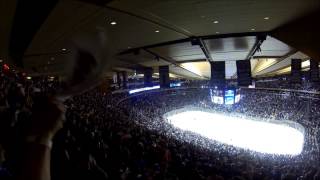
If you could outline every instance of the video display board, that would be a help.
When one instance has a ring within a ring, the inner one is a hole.
[[[211,102],[215,104],[222,104],[231,105],[239,102],[241,98],[240,91],[241,90],[237,89],[233,88],[235,89],[210,89],[210,94]]]
[[[211,101],[215,104],[224,104],[223,92],[222,90],[214,89],[210,89],[210,93]]]
[[[234,90],[225,90],[224,101],[225,99],[225,104],[228,105],[234,104],[234,100],[235,96]]]

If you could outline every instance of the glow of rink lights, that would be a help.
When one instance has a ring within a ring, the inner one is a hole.
[[[192,110],[175,114],[167,117],[169,123],[178,128],[196,133],[208,138],[230,145],[251,150],[253,151],[270,154],[287,155],[296,155],[300,154],[303,148],[304,140],[304,134],[296,129],[286,125],[269,122],[246,119],[236,117],[226,116],[220,114],[200,111],[198,110]]]
[[[181,85],[181,83],[170,83],[170,87],[180,87]]]
[[[160,87],[160,85],[156,85],[158,86],[147,87],[131,90],[129,91],[129,95],[130,94],[141,92],[155,89],[159,89]]]

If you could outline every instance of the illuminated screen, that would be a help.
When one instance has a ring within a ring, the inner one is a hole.
[[[230,104],[234,104],[234,91],[232,90],[226,90],[225,93],[225,104],[230,105]]]
[[[232,97],[225,97],[225,104],[229,105],[234,104],[234,98]]]
[[[224,104],[223,91],[221,90],[214,89],[210,89],[210,93],[211,101],[216,104]]]
[[[234,91],[232,90],[226,90],[225,92],[225,96],[234,96]]]
[[[220,104],[224,104],[224,102],[223,97],[215,96],[213,96],[213,103]]]
[[[272,154],[293,155],[297,155],[301,153],[303,149],[304,139],[304,129],[300,124],[290,121],[285,121],[277,122],[273,120],[265,121],[246,118],[242,118],[230,116],[213,112],[209,112],[198,110],[190,110],[182,112],[172,113],[166,116],[169,123],[178,128],[196,133],[200,135],[216,141],[237,147],[247,149],[258,152]],[[291,127],[294,124],[296,128]]]

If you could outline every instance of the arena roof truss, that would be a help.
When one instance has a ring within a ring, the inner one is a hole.
[[[107,64],[112,64],[112,71],[127,71],[129,75],[134,73],[136,69],[150,67],[154,69],[154,73],[158,73],[158,66],[168,65],[172,77],[181,77],[191,79],[210,79],[210,61],[226,61],[226,78],[236,78],[236,60],[251,60],[252,76],[257,77],[282,73],[287,73],[288,62],[296,56],[303,59],[308,59],[309,57],[295,49],[273,37],[271,32],[281,26],[320,8],[320,0],[268,0],[254,1],[250,0],[236,1],[237,0],[227,1],[214,0],[210,1],[192,0],[178,0],[174,1],[152,0],[147,1],[139,0],[132,1],[128,0],[106,1],[97,5],[88,0],[65,0],[57,3],[35,34],[23,55],[23,63],[30,74],[36,70],[41,73],[62,73],[66,71],[65,64],[69,61],[74,44],[82,41],[98,31],[105,31],[110,40],[105,48],[112,49],[117,55],[105,60]],[[14,19],[16,0],[6,2],[2,0],[0,8],[0,19],[5,28],[0,28],[0,34],[5,41],[1,41],[0,58],[4,59],[9,62],[8,47],[9,37]],[[88,43],[92,49],[99,48],[95,43]]]

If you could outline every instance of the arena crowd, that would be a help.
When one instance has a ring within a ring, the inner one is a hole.
[[[65,103],[66,109],[66,121],[63,127],[55,137],[52,152],[52,179],[170,179],[174,180],[183,179],[202,179],[206,180],[217,179],[221,180],[226,179],[238,180],[247,179],[320,179],[319,152],[319,132],[320,102],[319,97],[301,93],[280,93],[276,91],[245,89],[241,89],[242,98],[239,103],[232,106],[214,105],[210,100],[208,88],[188,88],[153,91],[130,96],[125,93],[106,93],[95,89],[68,99]],[[194,134],[177,129],[168,124],[162,115],[167,112],[190,105],[198,107],[202,107],[229,114],[249,116],[259,118],[271,118],[277,120],[291,120],[299,122],[306,128],[305,147],[302,153],[297,156],[268,155],[237,148],[207,139]],[[0,179],[14,179],[19,161],[19,143],[21,139],[21,130],[32,114],[31,109],[34,101],[45,95],[54,93],[60,85],[57,81],[49,81],[45,78],[34,80],[24,80],[17,75],[10,77],[2,73],[0,78],[0,138]]]

